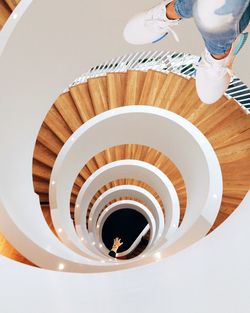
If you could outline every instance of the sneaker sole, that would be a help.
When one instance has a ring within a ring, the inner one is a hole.
[[[166,34],[165,34],[158,39],[152,42],[153,44],[156,43],[157,43],[164,39],[168,34],[167,32]]]

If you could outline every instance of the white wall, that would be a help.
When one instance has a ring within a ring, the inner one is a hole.
[[[250,194],[249,192],[247,202],[230,216],[224,224],[208,236],[188,249],[163,261],[140,268],[106,274],[68,274],[35,269],[0,257],[0,292],[1,296],[0,307],[0,312],[9,313],[36,313],[55,312],[66,313],[70,312],[79,313],[85,312],[90,313],[110,313],[119,311],[121,313],[135,313],[142,312],[147,313],[158,312],[181,313],[246,313],[250,311],[249,291],[250,287],[250,255],[249,246],[250,230],[249,226],[250,214]]]
[[[250,286],[250,257],[249,244],[250,194],[246,202],[217,230],[191,247],[158,263],[130,270],[99,274],[83,274],[61,273],[34,268],[0,257],[0,312],[9,313],[82,312],[95,313],[130,312],[135,313],[140,312],[151,313],[155,311],[167,311],[171,313],[209,313],[214,312],[223,313],[250,312],[249,294]],[[30,134],[23,131],[23,124],[33,116],[42,119],[49,106],[66,85],[92,65],[124,53],[130,49],[121,39],[121,29],[126,17],[140,2],[112,0],[108,1],[66,0],[34,0],[19,26],[12,34],[7,46],[0,57],[0,116],[5,117],[0,124],[1,153],[0,158],[0,197],[4,197],[4,203],[11,211],[11,216],[21,220],[25,211],[35,209],[32,205],[28,208],[26,194],[13,193],[11,188],[24,185],[28,188],[32,186],[31,176],[22,182],[22,176],[31,172],[31,163],[30,154],[22,150],[24,143],[35,141],[37,126],[35,122],[29,126],[35,131]],[[27,157],[26,163],[14,165],[17,155],[9,153],[18,148],[23,161]],[[39,217],[36,224],[31,218],[28,226],[34,230],[38,225]],[[0,46],[6,36],[6,32],[1,35]],[[9,163],[13,162],[13,172],[9,171]],[[26,220],[22,220],[21,227],[27,227]],[[43,66],[51,61],[51,68]],[[19,123],[11,123],[16,116]],[[78,34],[77,41],[74,36],[76,29]],[[55,72],[58,79],[53,81]],[[47,94],[47,90],[52,90],[51,95]],[[46,233],[45,225],[42,230]],[[61,251],[67,253],[60,247]]]

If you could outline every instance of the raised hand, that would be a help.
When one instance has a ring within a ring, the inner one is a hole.
[[[121,243],[121,239],[117,237],[117,238],[114,239],[113,248],[112,246],[112,251],[114,251],[116,253],[118,249],[123,243],[122,241]]]

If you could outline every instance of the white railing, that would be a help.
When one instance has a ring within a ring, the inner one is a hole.
[[[195,78],[196,72],[196,66],[201,57],[190,54],[178,52],[154,51],[145,51],[130,54],[118,57],[96,66],[91,69],[73,82],[71,86],[74,86],[87,81],[90,78],[107,75],[107,73],[114,72],[125,72],[129,70],[139,70],[146,71],[151,69],[166,73],[171,72],[186,78]],[[242,108],[248,115],[250,112],[250,88],[238,78],[234,77],[228,88],[225,95],[229,98],[233,98]]]

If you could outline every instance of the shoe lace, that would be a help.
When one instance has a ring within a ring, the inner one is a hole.
[[[153,9],[150,11],[146,20],[146,25],[150,27],[155,29],[158,32],[166,31],[166,33],[171,33],[176,41],[178,42],[180,41],[178,36],[176,32],[171,27],[179,24],[179,20],[172,20],[170,21],[164,20],[163,16],[164,17],[166,13],[166,11],[163,6],[160,11],[159,8],[155,9]]]
[[[224,76],[227,72],[229,74],[232,79],[234,75],[232,68],[227,66],[227,64],[222,65],[222,64],[219,65],[215,63],[211,63],[204,58],[203,59],[197,62],[194,66],[195,69],[200,68],[202,68],[208,71],[215,77],[220,78]]]

